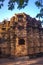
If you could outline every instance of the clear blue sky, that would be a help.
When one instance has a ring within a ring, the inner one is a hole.
[[[7,5],[8,0],[5,0],[4,4],[5,2],[4,7],[3,6],[1,10],[0,8],[0,22],[5,19],[8,19],[12,17],[15,13],[18,13],[25,12],[27,15],[28,13],[31,17],[35,17],[38,12],[39,14],[39,9],[36,7],[34,2],[37,0],[29,0],[29,2],[27,6],[23,9],[20,10],[16,8],[16,6],[15,4],[15,9],[13,11],[9,11],[7,6],[8,4]]]

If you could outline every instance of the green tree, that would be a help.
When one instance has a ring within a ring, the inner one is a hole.
[[[26,6],[27,6],[29,0],[8,0],[8,10],[13,10],[15,6],[16,2],[18,6],[16,7],[19,9],[21,9],[25,7]],[[40,7],[40,12],[35,16],[40,19],[41,18],[43,18],[43,0],[37,0],[35,3],[35,4],[39,9]],[[0,0],[0,9],[1,9],[3,5],[4,7],[4,1],[6,0]],[[30,6],[31,6],[31,5],[30,4]]]
[[[41,18],[43,18],[43,0],[37,0],[35,3],[35,4],[40,10],[40,12],[35,16],[40,19]]]
[[[39,21],[42,16],[39,12],[36,16],[36,18],[39,18]]]
[[[13,10],[15,6],[16,2],[18,6],[17,7],[18,9],[25,8],[23,7],[27,6],[29,0],[9,0],[8,3],[8,10]],[[0,7],[1,9],[4,4],[2,3],[6,0],[0,0]]]

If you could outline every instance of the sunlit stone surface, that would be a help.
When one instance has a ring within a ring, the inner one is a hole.
[[[41,25],[41,22],[37,20],[36,19],[31,17],[28,15],[24,13],[18,13],[20,14],[15,14],[15,16],[13,16],[10,20],[10,21],[5,20],[1,23],[0,24],[0,57],[8,57],[6,56],[11,57],[9,56],[14,57],[23,56],[27,55],[34,54],[38,53],[43,52],[43,29]]]

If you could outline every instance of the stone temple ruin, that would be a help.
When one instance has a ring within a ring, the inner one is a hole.
[[[0,57],[3,56],[1,57],[10,56],[15,56],[13,57],[18,56],[24,56],[33,54],[42,53],[43,51],[43,29],[41,25],[41,22],[37,20],[36,19],[31,17],[28,15],[24,13],[18,13],[20,14],[15,14],[15,16],[13,16],[10,20],[10,21],[5,20],[1,23],[0,24]]]

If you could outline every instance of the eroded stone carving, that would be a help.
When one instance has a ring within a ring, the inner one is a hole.
[[[9,20],[11,21],[7,21],[5,20],[1,23],[0,24],[0,56],[23,56],[27,55],[32,54],[43,52],[43,28],[41,26],[41,22],[36,20],[36,19],[31,17],[28,15],[24,13],[19,13],[21,14],[15,14],[15,16],[14,16]]]

